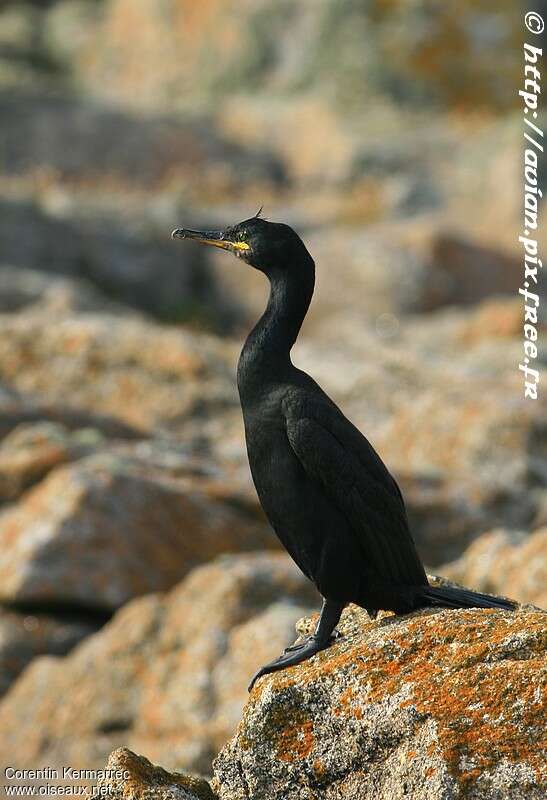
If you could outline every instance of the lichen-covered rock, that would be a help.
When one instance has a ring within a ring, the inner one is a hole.
[[[547,526],[527,535],[504,530],[496,530],[485,533],[472,544],[458,560],[444,566],[440,571],[449,578],[457,582],[484,592],[507,595],[515,598],[522,603],[530,603],[547,610]]]
[[[41,657],[31,663],[0,702],[0,729],[11,734],[0,738],[0,763],[31,767],[40,764],[101,768],[110,750],[126,745],[171,769],[182,768],[209,774],[212,760],[235,729],[246,701],[249,678],[259,666],[277,655],[290,640],[295,620],[318,604],[315,590],[284,553],[263,553],[223,557],[195,570],[167,595],[148,595],[126,604],[102,630],[86,639],[64,658]]]
[[[488,610],[423,611],[402,617],[386,616],[372,623],[364,611],[349,607],[340,626],[343,636],[336,644],[304,664],[261,679],[253,691],[236,735],[216,759],[214,787],[222,800],[247,800],[251,798],[297,800],[395,800],[409,796],[414,800],[454,800],[465,797],[480,800],[541,800],[547,790],[545,748],[547,613],[523,608],[513,613]]]
[[[98,782],[97,789],[99,796],[106,796],[115,800],[146,800],[150,798],[157,800],[215,800],[216,796],[205,779],[178,773],[170,773],[160,767],[154,765],[147,759],[134,753],[126,748],[119,748],[110,755],[105,770],[107,775]]]
[[[193,567],[223,552],[278,547],[278,542],[261,521],[233,506],[228,493],[198,485],[183,477],[175,477],[149,460],[125,457],[105,452],[56,468],[37,486],[28,491],[19,503],[0,512],[0,600],[6,603],[57,606],[69,605],[111,611],[137,595],[170,588]]]

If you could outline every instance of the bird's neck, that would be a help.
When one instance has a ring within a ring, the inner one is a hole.
[[[238,383],[280,377],[291,367],[290,352],[296,340],[312,298],[315,280],[313,262],[310,257],[309,264],[295,266],[294,271],[289,268],[269,276],[270,284],[270,293],[268,303],[265,311],[249,335],[241,353],[238,366]]]

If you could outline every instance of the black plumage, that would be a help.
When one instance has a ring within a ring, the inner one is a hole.
[[[266,275],[270,282],[270,296],[266,310],[246,340],[238,364],[237,377],[251,471],[260,502],[276,534],[301,570],[316,586],[325,600],[316,632],[301,645],[288,648],[279,658],[260,669],[253,679],[277,669],[296,664],[327,646],[346,603],[355,602],[373,615],[380,609],[403,613],[426,606],[513,608],[508,601],[465,590],[430,586],[410,532],[401,490],[372,446],[311,377],[293,365],[290,353],[310,304],[314,288],[314,262],[299,236],[287,225],[268,222],[257,216],[221,231],[193,231],[181,228],[173,232],[174,238],[188,238],[229,250]]]

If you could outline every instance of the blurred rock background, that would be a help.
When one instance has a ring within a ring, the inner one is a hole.
[[[262,517],[248,473],[235,380],[238,347],[266,300],[264,277],[228,257],[169,241],[173,227],[223,225],[247,218],[263,204],[265,217],[294,224],[316,259],[318,291],[293,357],[315,376],[375,445],[402,485],[418,547],[427,566],[471,586],[544,606],[547,565],[547,428],[544,399],[524,401],[518,364],[522,357],[521,253],[518,245],[522,207],[521,140],[522,9],[519,3],[366,2],[354,0],[209,0],[61,0],[8,2],[0,5],[0,689],[0,762],[21,767],[60,766],[101,767],[112,748],[129,744],[169,768],[210,772],[211,759],[236,727],[251,672],[290,642],[295,620],[318,605],[314,591],[285,557]]]

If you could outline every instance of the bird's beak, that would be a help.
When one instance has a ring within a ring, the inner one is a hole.
[[[234,241],[227,237],[225,231],[199,231],[181,228],[173,231],[171,235],[173,239],[189,239],[194,240],[202,244],[210,245],[236,253],[250,250],[250,246],[245,241]]]

